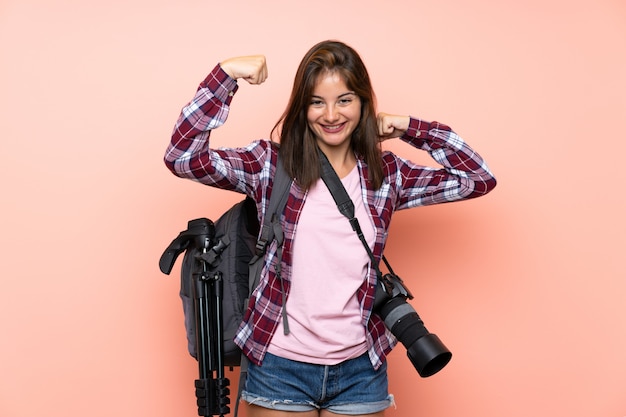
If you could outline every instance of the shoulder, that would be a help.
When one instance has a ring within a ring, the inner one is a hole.
[[[400,170],[401,165],[406,161],[401,158],[394,153],[390,151],[382,151],[382,160],[383,174],[387,180],[391,177],[395,177]]]
[[[275,160],[276,156],[278,153],[278,144],[268,139],[259,139],[253,141],[244,147],[243,148],[235,149],[236,151],[240,152],[253,154],[257,159],[268,159]]]

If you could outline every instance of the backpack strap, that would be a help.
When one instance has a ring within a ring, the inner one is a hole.
[[[256,255],[250,260],[249,283],[249,295],[258,285],[262,269],[264,256],[268,245],[273,239],[277,239],[282,253],[283,236],[280,221],[280,216],[284,210],[289,195],[289,191],[292,180],[287,174],[280,159],[278,157],[276,170],[268,209],[264,217],[264,221],[261,227],[259,238],[256,245]]]
[[[278,251],[277,256],[279,260],[278,264],[280,269],[280,260],[282,257],[283,234],[280,222],[280,217],[286,205],[292,180],[287,174],[280,158],[278,158],[276,170],[268,209],[265,215],[263,224],[261,225],[260,236],[257,242],[255,256],[250,260],[249,277],[249,297],[259,283],[264,257],[268,244],[275,238],[278,244]],[[238,410],[242,392],[245,385],[249,359],[242,353],[241,358],[240,371],[237,396],[234,409],[234,417],[238,417]]]

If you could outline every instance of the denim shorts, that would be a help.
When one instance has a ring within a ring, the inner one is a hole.
[[[380,412],[393,404],[393,396],[388,393],[387,367],[386,362],[377,370],[374,369],[366,352],[357,358],[345,361],[336,365],[317,365],[286,359],[267,353],[261,367],[250,362],[244,389],[242,393],[242,399],[250,404],[283,411],[307,411],[325,409],[337,414],[356,415]]]

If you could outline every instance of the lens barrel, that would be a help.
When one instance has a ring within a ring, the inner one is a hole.
[[[428,377],[433,375],[443,369],[451,359],[452,355],[436,334],[429,333],[414,342],[411,346],[407,348],[407,355],[421,377]]]
[[[392,333],[407,349],[407,355],[421,377],[428,377],[440,371],[451,359],[452,354],[435,334],[429,333],[420,317],[412,306],[408,303],[404,297],[397,296],[390,299],[381,306],[379,312],[387,327]]]

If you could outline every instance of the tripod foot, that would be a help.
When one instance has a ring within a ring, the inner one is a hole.
[[[195,380],[196,395],[198,408],[198,415],[206,417],[213,416],[222,416],[230,412],[230,401],[229,397],[230,391],[229,387],[230,383],[229,378],[220,378],[216,379],[203,379]]]

